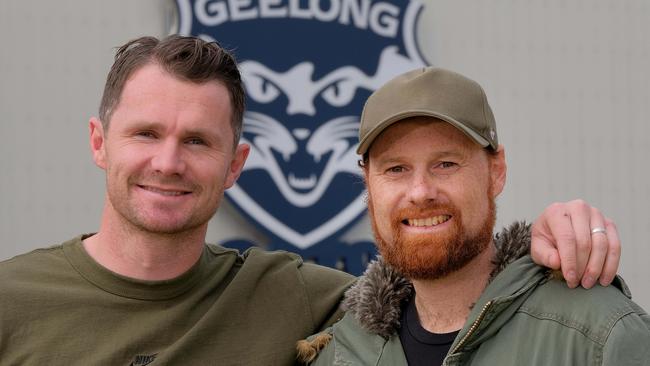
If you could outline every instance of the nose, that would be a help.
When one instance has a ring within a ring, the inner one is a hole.
[[[184,173],[186,166],[185,161],[183,157],[181,148],[176,141],[169,140],[159,144],[151,161],[152,169],[161,174],[166,176],[177,175],[181,175]]]
[[[407,196],[411,203],[417,206],[431,203],[438,197],[438,189],[436,181],[435,183],[435,178],[432,174],[425,172],[420,172],[414,174],[409,186]]]

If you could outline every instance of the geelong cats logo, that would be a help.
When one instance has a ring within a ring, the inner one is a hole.
[[[316,256],[314,250],[331,250],[338,237],[365,212],[364,190],[357,162],[356,147],[359,118],[365,99],[382,84],[398,74],[426,64],[420,54],[415,35],[416,21],[422,7],[420,2],[404,0],[177,0],[180,34],[199,36],[207,40],[216,40],[235,54],[240,64],[248,98],[242,140],[251,145],[252,150],[238,183],[227,192],[228,198],[273,237],[272,247],[291,250]]]

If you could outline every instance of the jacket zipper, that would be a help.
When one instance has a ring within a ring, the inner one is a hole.
[[[486,314],[489,309],[494,302],[494,300],[489,300],[483,307],[476,320],[475,320],[465,336],[461,340],[451,353],[447,355],[455,354],[461,347],[463,347],[468,340],[473,334],[476,330],[476,329],[482,321]],[[540,282],[538,281],[527,284],[522,291],[526,292],[532,287],[538,284]],[[443,365],[445,364],[443,360]]]
[[[454,354],[462,347],[473,334],[476,330],[478,326],[486,315],[487,311],[492,304],[494,300],[489,300],[483,307],[478,317],[473,323],[465,336],[461,340],[458,344],[450,354]]]

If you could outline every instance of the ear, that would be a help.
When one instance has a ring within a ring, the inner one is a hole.
[[[224,187],[226,189],[232,187],[240,175],[242,171],[245,162],[249,154],[250,150],[250,146],[247,144],[239,144],[236,149],[232,160],[229,168]]]
[[[490,178],[492,182],[493,191],[494,197],[498,196],[503,190],[506,182],[507,168],[505,157],[505,150],[503,145],[499,145],[496,154],[489,156],[490,172]]]
[[[97,166],[105,170],[106,168],[105,136],[105,133],[101,122],[97,117],[92,117],[89,122],[90,142],[91,151],[93,156],[93,160]]]

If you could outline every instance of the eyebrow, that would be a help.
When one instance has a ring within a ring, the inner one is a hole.
[[[462,153],[466,150],[464,149],[461,150],[463,151],[443,151],[435,154],[436,158],[452,157],[456,157],[458,158],[462,157],[467,154]]]
[[[219,134],[217,133],[212,133],[213,131],[208,129],[202,128],[196,128],[194,129],[189,129],[185,131],[185,135],[190,136],[196,136],[208,138],[214,138],[219,136]]]
[[[441,151],[433,154],[429,157],[436,159],[442,159],[450,157],[455,158],[461,158],[466,155],[460,151]],[[385,158],[378,158],[377,161],[380,164],[400,163],[403,159],[401,156],[390,156]]]
[[[148,121],[141,120],[137,120],[130,123],[130,126],[128,126],[128,130],[147,129],[157,130],[165,128],[164,127],[163,123]]]

